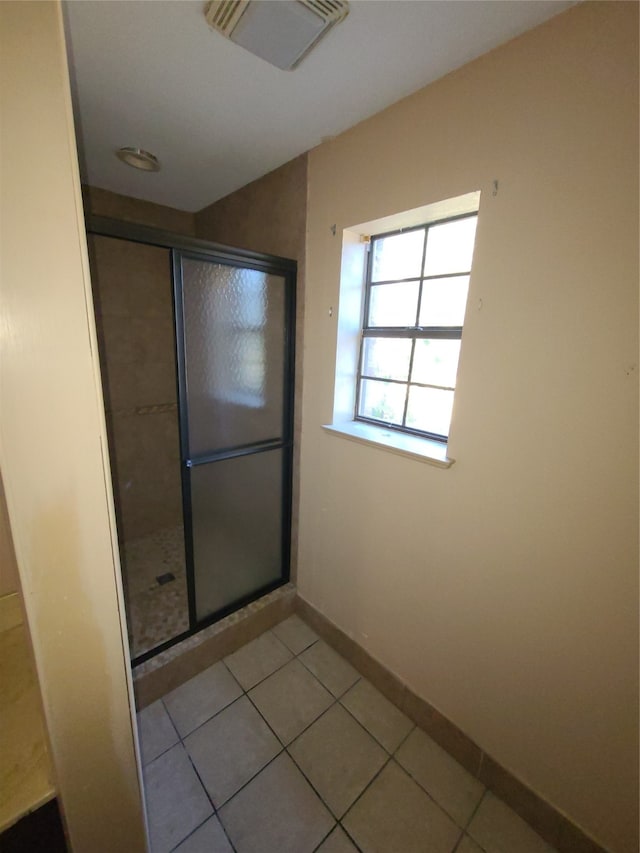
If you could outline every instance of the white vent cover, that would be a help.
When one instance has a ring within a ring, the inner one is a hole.
[[[307,53],[332,26],[345,18],[349,10],[348,0],[267,0],[212,0],[206,8],[205,14],[208,24],[239,45],[272,64],[284,70],[293,69]]]

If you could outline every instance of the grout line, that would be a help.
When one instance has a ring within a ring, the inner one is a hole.
[[[360,793],[350,805],[340,819],[341,822],[354,807],[369,789],[371,786],[387,766],[393,759],[390,755],[387,754],[387,758],[383,764]]]
[[[219,823],[233,853],[237,853],[237,849],[232,840],[225,826],[220,818],[218,817]]]
[[[179,740],[181,740],[181,736],[177,728],[176,724],[175,724],[167,706],[164,701],[164,697],[162,697],[158,700],[161,704],[164,711],[169,719],[175,733]]]
[[[316,853],[324,843],[335,830],[338,825],[339,827],[339,822],[336,822],[325,836],[324,836],[316,847],[314,847],[312,853]]]
[[[172,749],[182,743],[180,737],[178,740],[166,749],[164,750],[152,759],[146,763],[142,764],[142,769],[144,771],[159,759],[166,755]]]
[[[345,826],[340,822],[340,826],[343,831],[348,838],[359,853],[362,853],[362,849],[359,844],[357,844],[355,839],[349,832]]]
[[[243,693],[227,703],[227,704],[220,708],[204,721],[188,732],[183,736],[181,736],[174,723],[174,727],[181,741],[186,740],[189,736],[197,731],[234,704],[246,694]],[[171,715],[167,708],[167,712],[171,718]]]
[[[481,796],[478,802],[472,811],[471,816],[463,826],[458,821],[448,810],[443,804],[439,802],[431,792],[414,776],[412,772],[403,765],[396,759],[394,753],[394,759],[399,768],[419,787],[438,808],[452,823],[464,833],[481,802],[485,792],[483,791]]]
[[[254,684],[245,689],[226,662],[226,658],[221,659],[221,661],[226,667],[237,682],[243,691],[243,692],[247,693],[255,687],[256,687],[276,672],[282,669],[293,660],[294,660],[296,656],[294,656],[287,647],[282,644],[288,653],[293,655],[288,659],[282,664],[278,666],[274,670]],[[230,657],[231,655],[225,656]]]
[[[311,722],[303,729],[287,744],[283,746],[287,751],[295,743],[313,726],[323,718],[338,702],[333,696],[333,702],[328,706]],[[291,756],[294,761],[293,756]]]
[[[457,853],[455,852],[459,850],[460,845],[465,837],[465,835],[464,830],[463,830],[457,840],[451,852],[452,853]]]
[[[217,811],[216,812],[216,817],[229,844],[233,852],[233,853],[237,853],[237,849],[230,836],[227,829]]]
[[[232,801],[265,770],[282,755],[287,751],[284,749],[280,749],[280,751],[268,761],[249,779],[245,782],[230,796],[220,805],[216,813],[218,813]]]
[[[336,818],[332,810],[323,797],[308,777],[304,770],[296,761],[294,756],[289,752],[289,748],[310,728],[334,707],[338,705],[343,708],[362,730],[378,745],[378,742],[372,735],[340,702],[340,698],[346,695],[346,693],[360,681],[362,677],[355,667],[351,667],[357,673],[358,677],[355,682],[351,685],[342,693],[340,697],[336,697],[322,682],[315,673],[310,670],[300,658],[301,655],[318,641],[313,643],[293,658],[298,660],[312,676],[327,692],[333,699],[332,703],[320,714],[312,721],[288,744],[284,744],[282,740],[271,726],[260,710],[255,704],[249,694],[260,682],[247,690],[243,690],[248,699],[272,732],[278,741],[283,746],[283,750],[263,767],[224,803],[221,807],[231,800],[235,796],[264,770],[284,751],[316,794],[331,816],[339,822],[342,818]],[[379,774],[386,765],[391,760],[392,756],[380,743],[380,747],[385,752],[385,761],[379,770],[365,787],[361,793],[342,816],[343,818],[350,809]],[[265,680],[292,661],[287,661],[287,663],[277,669],[264,679]],[[333,650],[335,654],[344,660],[341,655]]]
[[[209,820],[213,817],[217,819],[234,852],[237,850],[231,841],[221,820],[219,820],[216,807],[190,755],[183,742],[179,742],[185,752],[198,781],[213,810],[211,814],[181,840],[173,849],[174,851],[186,840],[192,835]]]
[[[161,699],[155,701],[160,701],[164,711],[168,717],[175,734],[178,740],[173,743],[157,755],[152,759],[146,763],[142,762],[142,744],[141,727],[139,723],[138,717],[140,713],[143,713],[146,708],[140,712],[136,712],[136,725],[140,747],[141,769],[145,769],[180,743],[182,743],[182,739],[168,710],[164,704],[162,697]]]
[[[213,719],[218,716],[224,711],[231,709],[231,707],[240,701],[244,698],[248,700],[251,706],[256,710],[278,742],[282,747],[281,752],[284,747],[282,744],[280,739],[275,732],[271,727],[267,721],[256,707],[249,696],[244,692],[242,696],[237,697],[234,701],[230,703],[222,709],[212,717],[192,732],[185,736],[185,740]]]
[[[290,746],[334,706],[337,702],[333,696],[333,701],[330,705],[325,708],[288,743],[284,743],[282,739],[273,728],[262,712],[253,701],[252,697],[246,694],[249,700],[258,713],[269,727],[269,728],[285,750]]]
[[[216,815],[209,815],[207,818],[195,827],[183,838],[178,842],[178,844],[171,848],[170,853],[174,853],[180,846],[184,842],[188,839],[204,825],[211,817]]]
[[[231,845],[233,850],[236,850],[219,817],[219,811],[236,797],[278,758],[285,754],[302,776],[331,816],[336,822],[328,833],[314,850],[318,849],[339,825],[355,847],[360,850],[355,841],[344,827],[341,822],[372,785],[388,764],[392,761],[410,778],[449,819],[453,820],[449,814],[413,776],[395,759],[395,755],[417,727],[412,721],[412,727],[391,753],[354,715],[341,701],[363,678],[356,668],[347,661],[345,661],[358,675],[357,680],[337,697],[332,693],[315,673],[300,658],[307,650],[321,640],[321,637],[296,654],[274,634],[274,638],[293,656],[255,684],[246,689],[240,683],[224,659],[220,659],[226,669],[242,691],[241,695],[226,705],[182,738],[179,733],[168,710],[164,704],[164,696],[160,700],[171,721],[172,725],[202,787]],[[374,742],[380,748],[384,751],[385,761],[340,818],[336,818],[332,810],[298,763],[289,750],[303,734],[332,709],[335,705],[339,705]],[[216,809],[183,741],[200,728],[240,700],[245,695],[248,700],[275,738],[280,748],[277,754],[265,764],[226,800]],[[287,744],[281,739],[248,693],[292,662],[294,660],[299,660],[306,670],[323,688],[332,699],[332,703],[316,717]],[[486,787],[475,808],[460,834],[452,853],[456,850],[464,837],[466,829],[469,825],[486,794]],[[327,643],[325,643],[342,660],[346,660]],[[261,636],[267,633],[273,633],[271,628],[266,630]],[[398,707],[391,701],[391,705],[402,712]],[[454,824],[459,828],[458,823],[454,820]],[[190,835],[200,827],[196,827]],[[173,744],[170,749],[178,744]]]
[[[414,777],[412,773],[403,766],[395,757],[399,750],[415,729],[420,728],[421,731],[424,731],[394,703],[387,699],[388,702],[408,719],[412,722],[412,727],[395,749],[391,754],[386,748],[360,721],[353,715],[348,707],[344,705],[342,701],[347,694],[362,680],[367,680],[358,671],[354,666],[347,661],[352,668],[359,674],[359,679],[336,700],[364,730],[369,736],[373,738],[375,742],[381,746],[390,757],[394,759],[398,767],[407,774],[429,798],[436,806],[439,810],[445,814],[447,818],[452,821],[455,826],[461,829],[461,838],[465,835],[466,829],[471,822],[483,799],[487,789],[485,788],[479,800],[466,823],[461,828],[458,822],[441,803],[437,801],[431,793]],[[354,806],[357,801],[365,792],[389,761],[387,761],[380,770],[373,778],[350,807],[347,812]],[[324,643],[331,648],[341,659],[347,660],[334,649],[325,640]],[[481,752],[480,767],[482,764],[483,755]],[[457,847],[461,839],[459,839],[455,847]],[[372,685],[376,690],[375,685]],[[472,777],[477,779],[477,776]]]
[[[216,815],[217,811],[216,807],[209,793],[191,756],[186,747],[182,744],[184,750],[186,754],[194,772],[213,810],[213,814]]]
[[[243,692],[244,693],[231,702],[195,729],[184,736],[179,741],[185,751],[214,810],[214,814],[217,815],[219,810],[229,802],[260,773],[280,755],[286,750],[277,735],[253,703],[247,693]],[[255,709],[273,734],[281,747],[277,754],[252,775],[242,786],[217,807],[214,804],[205,786],[186,746],[184,741],[201,728],[224,711],[228,710],[235,704],[245,697]]]
[[[478,811],[486,796],[488,792],[488,788],[485,787],[483,792],[465,825],[464,829],[465,834]]]
[[[357,673],[358,678],[337,696],[323,683],[317,674],[312,671],[305,661],[301,659],[301,655],[305,653],[311,646],[304,650],[297,656],[301,663],[325,688],[333,696],[336,701],[340,701],[345,694],[351,690],[359,681],[363,680],[363,676],[341,655],[325,642],[328,647],[332,651],[353,670]],[[319,641],[323,641],[319,637]]]
[[[417,728],[417,725],[411,721],[412,727],[406,735],[402,739],[392,754],[394,758],[400,749]]]
[[[304,779],[316,795],[330,816],[334,821],[339,822],[341,818],[336,817],[333,811],[305,772],[296,761],[293,755],[291,755],[286,749],[285,751],[287,755],[294,765],[295,768],[300,772]]]
[[[407,718],[411,724],[411,729],[402,738],[398,745],[393,750],[389,750],[379,739],[379,738],[364,725],[347,706],[343,704],[342,699],[350,692],[352,688],[349,688],[338,701],[341,706],[364,730],[380,747],[384,749],[387,754],[393,757],[412,732],[416,726],[407,716]],[[364,680],[362,676],[353,686],[354,688],[360,681]],[[399,710],[395,704],[391,703],[395,709]]]
[[[210,815],[202,822],[186,835],[175,847],[171,848],[170,853],[176,853],[182,844],[183,844],[208,822],[213,819],[217,820],[220,825],[223,832],[228,841],[233,853],[237,853],[236,849],[226,831],[225,827],[214,812],[214,814]]]
[[[297,657],[321,639],[320,637],[298,616],[298,618],[309,630],[313,632],[315,639],[299,651],[296,651],[290,647],[287,643],[276,634],[275,629],[277,628],[289,619],[295,614],[291,614],[291,616],[287,617],[279,622],[270,629],[281,643],[283,643],[293,655]]]

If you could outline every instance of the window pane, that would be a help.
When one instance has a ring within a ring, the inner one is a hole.
[[[463,326],[469,283],[469,275],[457,277],[425,280],[423,284],[423,290],[420,311],[419,326]]]
[[[433,433],[439,435],[448,436],[452,410],[454,392],[423,388],[410,385],[406,424],[410,428]]]
[[[428,231],[424,275],[432,275],[471,271],[471,266],[477,221],[477,216],[432,226]]]
[[[409,282],[372,286],[370,290],[369,315],[368,325],[373,327],[394,326],[404,327],[416,325],[419,282]]]
[[[409,366],[411,351],[411,341],[407,339],[377,338],[365,338],[363,342],[363,358],[361,371],[363,375],[378,377],[383,379],[408,380]]]
[[[358,414],[363,417],[375,419],[392,423],[401,424],[403,416],[406,390],[406,386],[373,380],[362,380],[361,384],[359,410]]]
[[[371,281],[388,281],[419,276],[422,259],[424,236],[424,230],[419,230],[380,239],[374,240],[372,246],[373,255]]]
[[[416,341],[411,381],[413,382],[450,387],[455,387],[456,378],[460,348],[460,340],[447,340],[423,339]]]

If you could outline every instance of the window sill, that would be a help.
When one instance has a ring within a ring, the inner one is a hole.
[[[450,468],[456,461],[447,455],[447,445],[425,438],[405,434],[373,425],[355,421],[346,421],[338,424],[323,425],[323,429],[329,432],[366,445],[372,445],[391,452],[414,459],[442,468]]]

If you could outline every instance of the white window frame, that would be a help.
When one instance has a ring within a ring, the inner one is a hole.
[[[333,415],[331,423],[322,426],[329,433],[416,459],[444,468],[449,468],[455,461],[448,453],[451,432],[447,443],[420,435],[403,432],[386,426],[354,419],[366,287],[367,247],[369,235],[391,232],[479,211],[480,191],[475,191],[457,197],[393,215],[347,227],[343,231],[342,255],[339,302]]]

